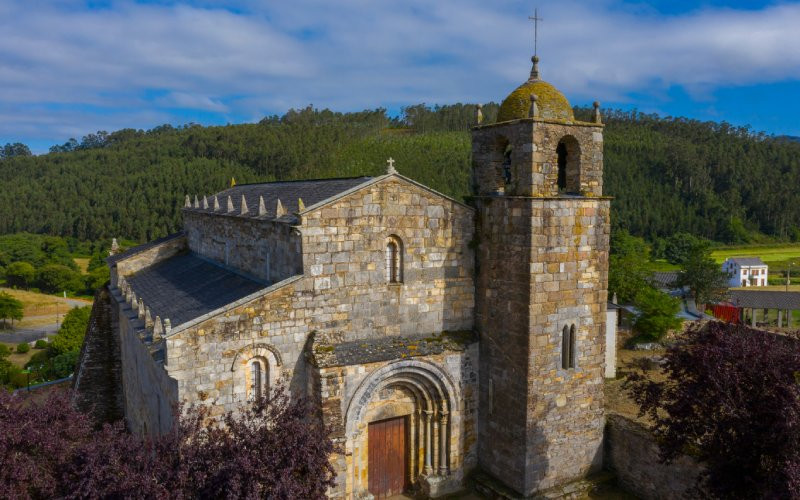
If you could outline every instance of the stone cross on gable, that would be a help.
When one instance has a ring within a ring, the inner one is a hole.
[[[396,168],[395,170],[394,164],[395,160],[394,159],[390,157],[387,161],[388,166],[387,169],[387,174],[393,174],[397,173]]]
[[[543,20],[543,18],[538,17],[538,9],[535,9],[534,16],[528,16],[528,19],[534,21],[534,56],[537,55],[538,35],[538,22]]]

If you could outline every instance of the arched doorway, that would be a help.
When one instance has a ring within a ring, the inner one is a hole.
[[[407,360],[388,364],[369,375],[360,385],[351,399],[346,414],[346,449],[356,457],[348,468],[348,479],[353,481],[351,491],[369,493],[376,498],[383,498],[400,493],[417,482],[426,478],[448,476],[457,448],[451,445],[454,430],[460,422],[460,414],[454,415],[455,388],[444,372],[434,364],[417,360]]]

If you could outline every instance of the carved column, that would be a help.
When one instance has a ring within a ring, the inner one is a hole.
[[[432,446],[432,411],[428,410],[424,410],[423,412],[425,424],[424,422],[425,442],[425,462],[424,473],[429,476],[433,471],[431,460]]]
[[[448,413],[443,411],[440,415],[439,424],[439,435],[440,439],[439,448],[440,455],[439,460],[439,475],[444,476],[448,474],[447,459],[447,435]]]

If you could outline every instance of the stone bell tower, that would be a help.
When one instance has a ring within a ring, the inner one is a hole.
[[[534,56],[530,78],[502,101],[496,123],[476,126],[472,132],[473,190],[478,216],[478,273],[476,293],[476,327],[481,335],[480,372],[479,464],[483,470],[524,496],[582,477],[601,465],[604,418],[603,397],[604,329],[607,295],[610,199],[602,196],[603,127],[597,102],[590,123],[576,120],[568,100],[553,86],[539,78],[538,57]]]

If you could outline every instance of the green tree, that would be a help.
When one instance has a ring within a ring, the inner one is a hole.
[[[638,312],[634,325],[636,330],[642,335],[653,341],[658,341],[669,331],[681,327],[683,321],[677,315],[681,308],[680,300],[660,291],[647,286],[638,293],[634,302]]]
[[[709,241],[697,237],[687,233],[676,233],[665,240],[664,244],[663,253],[665,259],[672,264],[681,265],[688,260],[694,251],[701,251],[709,247]]]
[[[6,292],[0,292],[0,317],[3,321],[3,326],[6,327],[6,320],[10,319],[13,325],[13,320],[21,320],[23,317],[23,303]]]
[[[36,270],[29,262],[13,262],[8,265],[5,272],[6,282],[10,287],[18,287],[26,289],[32,284],[36,275]]]
[[[86,289],[93,292],[104,285],[110,278],[110,272],[108,266],[101,266],[103,267],[98,267],[90,271],[88,275],[85,276],[86,285]]]
[[[28,146],[22,143],[16,142],[18,143],[6,143],[0,150],[0,159],[27,156],[33,156]]]
[[[611,243],[611,254],[609,260],[609,294],[616,293],[619,301],[626,303],[633,301],[640,290],[649,286],[647,283],[649,256],[648,246],[642,238],[632,236],[625,230],[617,230],[612,234]]]
[[[36,282],[41,289],[46,292],[55,293],[63,291],[74,292],[83,290],[85,285],[80,274],[66,266],[59,264],[49,264],[44,266],[39,270]]]
[[[49,353],[54,357],[72,351],[79,351],[83,342],[91,311],[91,306],[87,306],[79,308],[73,308],[65,315],[64,320],[49,346]]]
[[[721,270],[721,266],[715,262],[711,255],[710,249],[698,246],[688,257],[682,265],[677,281],[677,285],[688,287],[698,307],[702,309],[705,304],[723,299],[727,288],[729,275]]]

